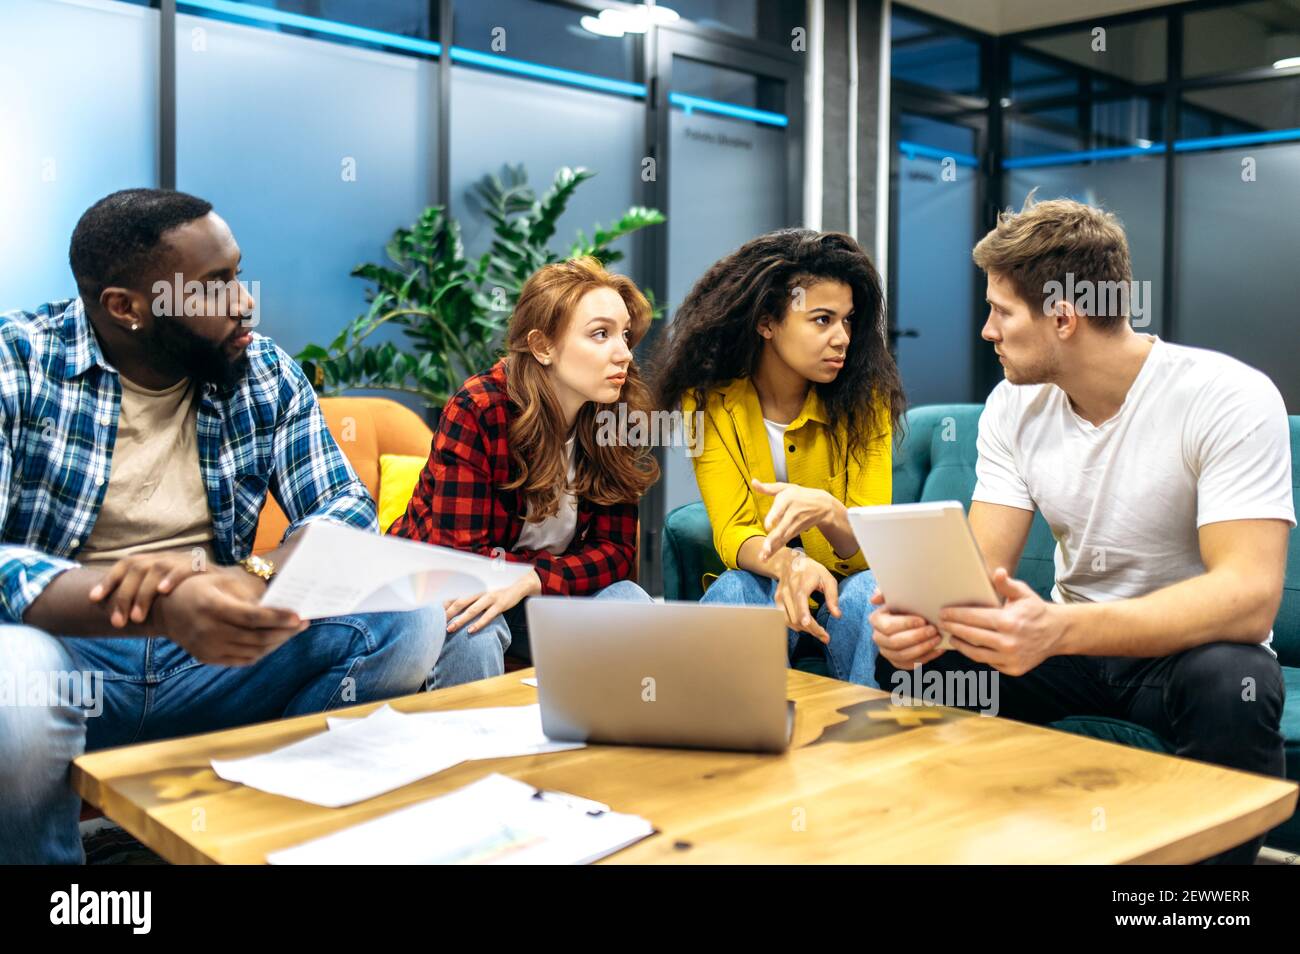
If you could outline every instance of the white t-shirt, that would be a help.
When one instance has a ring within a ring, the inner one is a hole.
[[[1056,540],[1054,601],[1106,601],[1137,597],[1205,572],[1198,545],[1199,527],[1227,520],[1278,519],[1295,526],[1288,419],[1281,393],[1266,375],[1224,354],[1156,340],[1117,415],[1096,427],[1075,413],[1065,392],[1054,385],[1013,385],[1005,380],[992,391],[979,422],[976,500],[1042,512]]]
[[[537,523],[525,522],[519,538],[513,549],[543,550],[557,554],[566,552],[576,532],[577,512],[576,498],[570,492],[561,496],[557,513]],[[565,444],[565,452],[568,464],[567,479],[570,487],[575,477],[575,440],[571,436]]]
[[[764,423],[767,434],[776,482],[788,482],[788,471],[785,454],[785,441],[784,434],[789,425],[775,422],[764,418]]]

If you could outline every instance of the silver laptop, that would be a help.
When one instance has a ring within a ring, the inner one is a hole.
[[[683,602],[650,604],[585,598],[532,597],[525,606],[544,731],[550,739],[620,744],[777,752],[787,750],[793,726],[793,704],[786,701],[787,637],[784,614],[774,607],[738,607]]]

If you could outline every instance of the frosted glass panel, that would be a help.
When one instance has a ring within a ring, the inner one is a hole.
[[[0,311],[16,308],[32,309],[44,301],[77,295],[67,258],[70,236],[79,216],[95,201],[120,188],[157,186],[158,12],[116,1],[67,3],[56,0],[5,0],[0,7],[0,244]]]
[[[530,184],[539,196],[546,192],[557,168],[583,166],[598,174],[578,187],[558,224],[551,248],[563,254],[580,228],[590,237],[594,223],[608,224],[640,202],[644,104],[639,100],[461,67],[453,67],[450,206],[461,222],[467,251],[481,254],[491,241],[491,224],[467,195],[483,175],[498,172],[503,164],[525,164]],[[615,245],[627,255],[616,270],[637,277],[637,263],[631,238]]]
[[[1300,220],[1300,145],[1292,144],[1180,155],[1177,160],[1178,341],[1224,352],[1266,372],[1283,393],[1290,414],[1300,414],[1300,335],[1295,318],[1296,301],[1300,301],[1300,271],[1296,264],[1297,224]],[[1244,158],[1254,157],[1255,181],[1242,181]]]
[[[1011,170],[1007,178],[1006,204],[1018,210],[1029,191],[1037,185],[1037,200],[1065,197],[1105,208],[1119,216],[1127,235],[1134,281],[1150,283],[1150,297],[1143,289],[1141,301],[1144,315],[1139,317],[1133,307],[1134,327],[1146,333],[1161,334],[1163,326],[1163,294],[1162,287],[1164,227],[1163,222],[1164,158],[1154,157],[1125,161],[1103,162],[1088,166],[1075,165]]]
[[[976,170],[961,165],[955,168],[956,180],[944,180],[938,159],[899,157],[897,283],[895,313],[898,330],[916,330],[917,336],[897,339],[898,361],[909,405],[915,406],[938,403],[963,402],[972,400],[973,350],[984,345],[978,338],[979,321],[972,309],[977,285],[970,251],[975,240]]]
[[[787,133],[783,129],[722,117],[673,110],[670,121],[669,232],[669,304],[680,303],[696,281],[712,263],[756,236],[794,223],[786,220]],[[700,498],[692,467],[683,447],[666,449],[664,474],[665,512]]]
[[[411,224],[434,198],[437,64],[414,57],[368,50],[256,28],[183,15],[178,17],[178,188],[207,198],[230,224],[244,253],[244,279],[260,283],[261,329],[292,354],[310,341],[327,344],[346,322],[366,310],[364,281],[349,276],[352,268],[365,261],[387,262],[382,250],[395,228]]]

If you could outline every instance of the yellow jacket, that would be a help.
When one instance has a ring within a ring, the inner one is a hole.
[[[703,447],[693,461],[696,478],[712,527],[715,548],[726,566],[737,570],[737,556],[742,544],[753,536],[766,536],[763,522],[775,498],[754,492],[750,480],[775,481],[775,473],[758,395],[749,378],[739,378],[707,393],[703,422]],[[845,463],[842,437],[835,460],[827,414],[815,388],[811,388],[803,408],[786,430],[786,459],[788,483],[825,490],[849,507],[888,504],[892,498],[892,432],[888,413],[882,409],[883,433],[867,449],[864,462],[857,456]],[[822,533],[816,527],[800,535],[805,553],[841,577],[868,568],[861,550],[842,560]],[[690,393],[682,401],[689,425],[697,423],[693,413],[699,409]]]

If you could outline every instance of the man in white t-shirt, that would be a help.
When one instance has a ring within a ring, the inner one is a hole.
[[[974,260],[986,273],[990,313],[981,335],[994,346],[1007,377],[990,394],[979,423],[977,477],[969,521],[1004,604],[998,609],[950,608],[936,621],[892,613],[880,593],[871,620],[882,658],[881,686],[897,671],[931,663],[935,669],[996,669],[998,715],[1041,724],[1072,715],[1109,716],[1141,724],[1172,743],[1178,755],[1279,777],[1284,771],[1283,739],[1279,730],[1285,685],[1269,643],[1283,588],[1288,533],[1295,524],[1287,415],[1280,392],[1264,374],[1220,353],[1171,344],[1132,330],[1127,306],[1131,275],[1126,238],[1115,216],[1070,200],[1030,201],[1020,213],[1006,213],[974,250]],[[1057,540],[1055,582],[1050,603],[1009,573],[1018,563],[1036,510],[1042,513]],[[1250,863],[1262,837],[1214,860]],[[953,653],[938,650],[937,621],[952,634]]]

